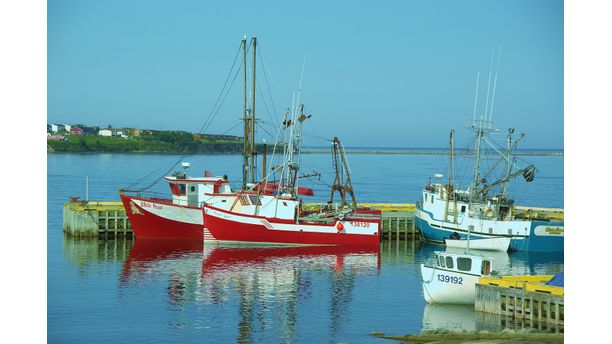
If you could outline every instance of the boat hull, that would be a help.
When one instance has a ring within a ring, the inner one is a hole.
[[[202,240],[203,232],[202,230],[203,226],[202,209],[193,207],[181,206],[171,204],[167,201],[142,198],[121,194],[121,199],[131,224],[135,238],[162,238],[185,239]]]
[[[434,219],[432,214],[417,207],[415,214],[415,228],[419,230],[424,239],[432,242],[443,243],[453,232],[457,232],[462,239],[466,239],[469,231],[471,239],[494,238],[510,238],[510,251],[516,251],[551,252],[564,252],[564,223],[555,221],[497,221],[470,219],[466,218],[460,223],[455,223],[442,221]],[[485,233],[484,230],[490,227],[519,227],[524,230],[512,235],[500,234],[493,234]],[[474,229],[471,232],[467,226],[473,225]]]
[[[296,223],[295,221],[279,220],[250,215],[238,214],[205,205],[204,210],[204,242],[264,244],[279,245],[341,245],[380,246],[380,218],[373,220],[366,219],[337,221],[331,224]]]
[[[478,281],[480,276],[452,271],[426,266],[421,263],[421,273],[424,298],[427,303],[434,304],[474,304],[475,300],[475,285]]]
[[[476,239],[470,238],[469,243],[469,248],[476,250],[493,251],[506,252],[508,251],[511,240],[510,238],[482,238]],[[460,239],[461,240],[445,239],[444,242],[447,247],[452,248],[456,248],[467,249],[468,244],[468,240]]]

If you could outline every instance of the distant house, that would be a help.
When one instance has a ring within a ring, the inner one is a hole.
[[[61,135],[48,135],[47,138],[47,140],[66,141],[65,136]]]
[[[98,129],[100,128],[94,127],[84,126],[82,129],[84,135],[97,135],[98,133]]]
[[[83,135],[83,129],[82,129],[78,127],[72,127],[70,131],[70,134],[75,135]]]
[[[200,141],[201,139],[201,135],[199,134],[193,134],[193,140],[196,141]]]
[[[141,130],[137,129],[130,129],[129,131],[129,135],[132,136],[140,136],[141,134]]]
[[[112,131],[108,129],[103,129],[98,132],[98,134],[99,136],[110,137],[112,136]]]
[[[58,127],[57,124],[51,124],[47,126],[50,126],[51,133],[52,132],[56,133],[58,131]]]
[[[63,125],[65,129],[65,131],[70,132],[72,126],[67,124],[63,124]]]

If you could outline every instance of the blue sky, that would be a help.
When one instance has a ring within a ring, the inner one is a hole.
[[[346,146],[407,147],[446,147],[449,129],[455,128],[459,147],[470,138],[463,121],[473,113],[476,73],[481,72],[479,104],[483,111],[492,46],[501,47],[502,52],[492,119],[501,131],[511,126],[526,134],[522,148],[563,148],[564,35],[563,0],[521,1],[312,1],[297,3],[286,1],[129,1],[49,0],[47,4],[47,121],[51,122],[122,126],[197,132],[208,116],[225,81],[243,35],[257,36],[261,55],[258,66],[265,65],[275,111],[268,95],[257,103],[257,117],[268,123],[290,105],[305,60],[302,99],[308,113],[313,115],[311,124],[306,126],[306,145],[326,145],[322,138],[340,137]],[[242,134],[237,122],[243,113],[240,76],[208,131],[212,133]],[[257,68],[260,87],[267,90],[263,69]],[[264,130],[258,130],[257,138],[272,140]]]

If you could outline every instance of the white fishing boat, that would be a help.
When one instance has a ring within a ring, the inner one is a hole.
[[[458,233],[464,240],[470,227],[472,238],[510,238],[510,250],[521,251],[564,252],[564,222],[547,218],[540,218],[526,214],[521,214],[515,206],[509,192],[511,183],[516,177],[523,177],[528,184],[534,180],[537,170],[534,165],[522,163],[516,153],[516,148],[524,134],[515,137],[513,127],[508,130],[506,140],[503,144],[495,142],[494,136],[499,134],[492,121],[492,112],[495,86],[494,82],[491,98],[487,89],[487,106],[483,114],[478,118],[476,100],[473,115],[467,121],[467,128],[475,133],[473,144],[460,154],[473,160],[473,171],[460,175],[458,179],[466,180],[471,176],[471,182],[463,187],[456,185],[454,162],[454,130],[450,136],[450,154],[447,183],[442,182],[443,174],[435,174],[436,181],[429,181],[423,189],[422,196],[416,203],[415,226],[427,241],[442,243],[453,233]],[[478,81],[475,94],[478,96]]]
[[[474,304],[475,300],[475,285],[478,281],[480,277],[491,275],[492,269],[492,260],[482,255],[478,255],[467,253],[435,252],[435,263],[431,266],[421,264],[421,272],[424,298],[427,303],[462,304]]]
[[[484,238],[472,239],[468,241],[467,239],[450,239],[448,238],[444,240],[446,247],[453,248],[467,249],[469,244],[469,249],[479,250],[486,251],[495,251],[506,252],[508,251],[511,239],[509,238]]]

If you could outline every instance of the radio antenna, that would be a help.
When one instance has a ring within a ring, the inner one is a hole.
[[[498,55],[497,66],[496,66],[494,83],[493,87],[491,104],[489,116],[489,122],[491,122],[492,118],[493,105],[495,96],[496,84],[498,76],[500,62],[501,56],[501,48],[499,48]]]
[[[487,87],[486,104],[484,115],[484,119],[486,120],[487,114],[489,111],[490,88],[490,86],[492,74],[493,65],[494,53],[495,48],[493,45],[493,47],[490,64],[489,74]]]
[[[479,84],[479,80],[480,72],[478,72],[477,75],[476,89],[475,96],[474,110],[473,115],[473,119],[472,123],[475,123],[476,119],[476,111],[478,95]]]

